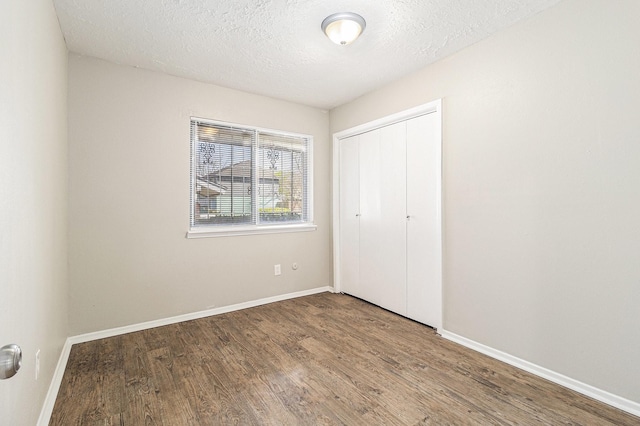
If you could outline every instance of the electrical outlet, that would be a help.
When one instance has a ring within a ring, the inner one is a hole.
[[[38,380],[40,367],[40,350],[39,348],[36,352],[35,357],[35,379]]]
[[[275,266],[274,264],[274,275],[277,276],[281,275],[281,266],[280,264],[276,264]]]

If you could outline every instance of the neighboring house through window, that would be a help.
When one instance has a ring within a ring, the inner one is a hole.
[[[201,119],[191,118],[191,212],[189,236],[200,236],[204,234],[233,234],[258,233],[263,231],[310,230],[316,228],[312,224],[312,136],[249,127]]]

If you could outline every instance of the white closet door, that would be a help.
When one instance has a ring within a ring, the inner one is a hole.
[[[360,181],[359,160],[359,136],[354,136],[340,141],[340,238],[339,269],[341,290],[346,293],[361,297],[359,269],[359,220],[360,196],[359,185]]]
[[[439,209],[440,197],[441,150],[438,129],[437,114],[432,113],[409,120],[407,124],[407,215],[411,216],[407,224],[407,317],[437,328],[441,327],[441,221]]]
[[[402,315],[406,315],[406,172],[406,124],[402,122],[360,135],[360,148],[359,152],[360,166],[360,260],[359,270],[362,294],[357,296]]]

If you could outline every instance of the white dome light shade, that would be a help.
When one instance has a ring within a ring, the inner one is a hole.
[[[366,26],[365,20],[359,15],[349,12],[342,12],[333,14],[324,19],[321,25],[322,29],[330,40],[337,44],[342,45],[350,44],[352,42],[363,32]]]

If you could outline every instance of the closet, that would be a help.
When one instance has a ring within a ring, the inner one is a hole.
[[[339,179],[336,217],[339,223],[337,243],[337,286],[340,291],[358,297],[389,310],[436,328],[441,327],[441,177],[440,103],[434,110],[403,120],[380,124],[372,123],[370,130],[354,129],[337,137]]]

